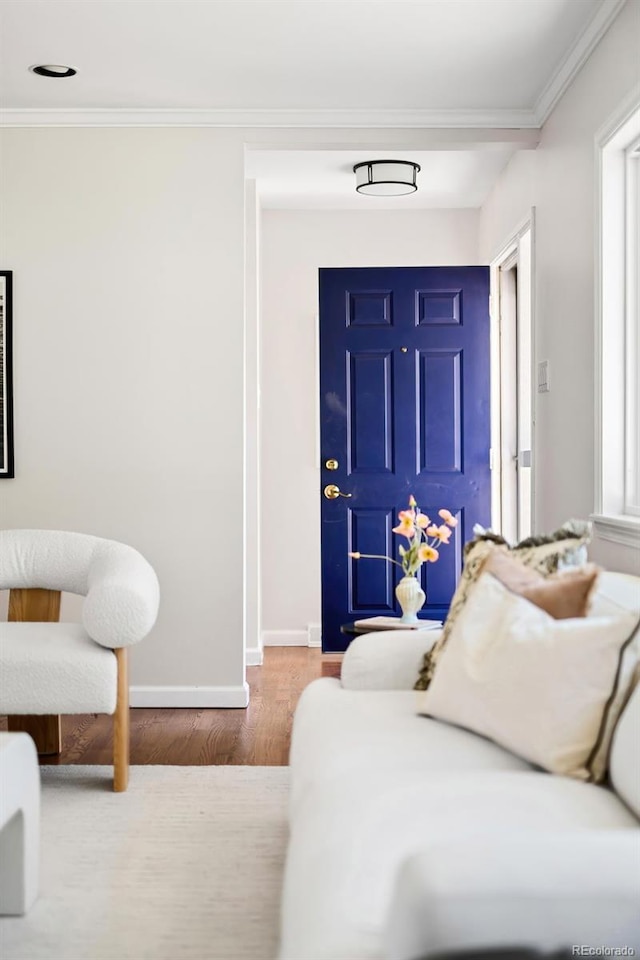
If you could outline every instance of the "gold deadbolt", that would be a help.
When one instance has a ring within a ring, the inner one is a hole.
[[[326,498],[331,500],[336,499],[339,497],[348,498],[352,497],[351,493],[346,494],[341,492],[338,486],[334,484],[329,484],[324,487],[323,493]]]
[[[338,460],[334,459],[327,459],[325,462],[325,466],[327,470],[333,471],[337,470],[339,466]]]

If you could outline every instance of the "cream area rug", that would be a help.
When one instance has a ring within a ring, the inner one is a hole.
[[[122,795],[111,792],[111,767],[91,766],[42,767],[41,883],[39,899],[26,917],[0,920],[0,960],[274,960],[277,953],[279,903],[287,835],[288,768],[279,767],[205,766],[194,767],[140,766],[132,768],[129,790]]]

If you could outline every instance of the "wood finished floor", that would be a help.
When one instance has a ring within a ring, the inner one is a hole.
[[[248,709],[131,709],[131,764],[202,765],[287,765],[293,714],[301,692],[308,683],[321,676],[340,676],[340,655],[323,656],[318,649],[273,647],[265,649],[265,661],[262,667],[248,667],[247,678],[252,692]],[[80,764],[112,764],[112,718],[104,715],[63,716],[62,723],[63,747],[60,756],[41,758],[41,763]],[[1,718],[0,729],[6,729],[6,718]]]

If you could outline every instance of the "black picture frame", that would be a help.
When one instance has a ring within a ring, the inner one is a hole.
[[[0,478],[14,478],[13,390],[13,363],[12,340],[13,305],[13,278],[12,271],[0,271]]]

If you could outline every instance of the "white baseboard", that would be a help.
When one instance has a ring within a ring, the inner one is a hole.
[[[251,666],[262,665],[264,660],[263,650],[259,647],[248,647],[246,650],[246,665]]]
[[[308,624],[306,630],[268,630],[262,632],[262,639],[263,647],[270,646],[297,646],[318,648],[321,647],[321,628],[320,624]]]
[[[262,638],[263,646],[308,646],[308,636],[306,630],[268,630],[262,632]]]
[[[249,702],[249,686],[245,681],[242,685],[232,686],[132,686],[130,690],[130,702],[132,707],[161,708],[245,708]]]

